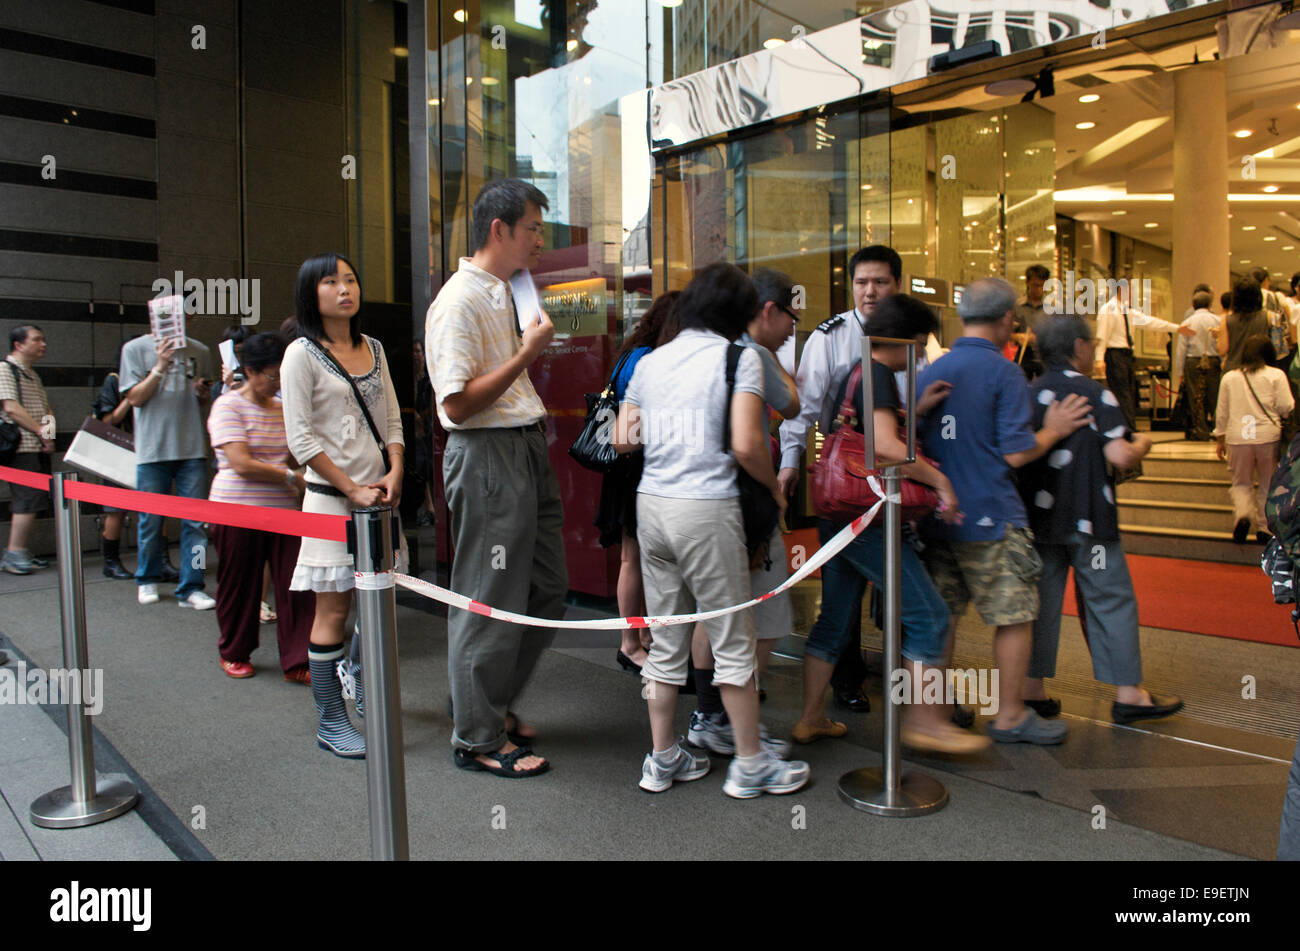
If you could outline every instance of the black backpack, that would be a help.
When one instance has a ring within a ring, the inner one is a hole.
[[[769,489],[750,475],[741,465],[737,464],[737,480],[747,552],[752,559],[759,550],[768,543],[779,519],[779,508]],[[723,452],[730,455],[730,413],[738,363],[746,348],[743,344],[733,343],[728,348],[726,362],[727,398],[724,413],[723,438]],[[770,550],[765,559],[765,570],[770,569],[772,560]]]

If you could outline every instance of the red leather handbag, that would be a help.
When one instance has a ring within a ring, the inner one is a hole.
[[[856,415],[852,395],[861,384],[861,364],[851,371],[833,431],[824,440],[819,460],[809,466],[813,506],[820,515],[827,518],[844,520],[859,517],[881,499],[866,480],[874,476],[882,485],[883,469],[867,467],[864,436],[855,429]],[[935,510],[939,503],[938,493],[931,487],[906,478],[899,480],[903,521],[922,518]],[[879,521],[882,516],[879,512],[873,522]],[[918,452],[918,458],[929,460]]]

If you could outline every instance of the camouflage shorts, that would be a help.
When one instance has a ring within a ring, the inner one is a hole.
[[[1037,617],[1039,606],[1038,581],[1043,565],[1034,545],[1032,531],[1008,525],[1000,540],[972,542],[936,541],[928,543],[923,555],[926,567],[937,590],[947,605],[954,619],[959,618],[973,599],[984,623],[993,626],[1010,625],[1033,621]]]

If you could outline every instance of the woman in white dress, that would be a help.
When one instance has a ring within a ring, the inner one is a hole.
[[[286,428],[291,454],[307,467],[303,511],[347,516],[355,508],[399,504],[404,465],[400,410],[382,345],[359,332],[361,289],[353,267],[339,254],[322,254],[305,261],[297,279],[296,308],[299,337],[287,347],[281,367],[281,387]],[[344,758],[364,758],[365,740],[348,719],[336,666],[342,660],[345,624],[352,602],[353,562],[342,542],[303,538],[290,590],[313,590],[317,597],[308,656],[313,694],[318,712],[318,745]]]

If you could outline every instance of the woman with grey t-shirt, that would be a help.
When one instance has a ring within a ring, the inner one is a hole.
[[[737,485],[737,464],[768,488],[782,510],[785,503],[775,478],[764,423],[763,376],[758,354],[746,348],[737,365],[734,394],[727,405],[726,356],[731,341],[741,334],[759,307],[751,280],[735,266],[719,263],[706,268],[684,289],[677,303],[681,329],[675,340],[641,358],[629,384],[616,427],[614,445],[622,453],[644,448],[644,466],[637,499],[637,520],[647,612],[652,616],[714,610],[749,600],[748,560]],[[714,679],[733,727],[737,754],[728,771],[723,791],[734,798],[793,792],[809,780],[807,763],[782,761],[760,747],[755,669],[755,628],[748,610],[704,621],[715,660]],[[666,791],[674,782],[699,779],[711,769],[708,757],[687,752],[678,741],[673,719],[678,688],[686,682],[692,624],[657,629],[643,670],[654,750],[645,757],[640,788],[654,792]],[[731,452],[720,451],[725,413],[731,414]]]

